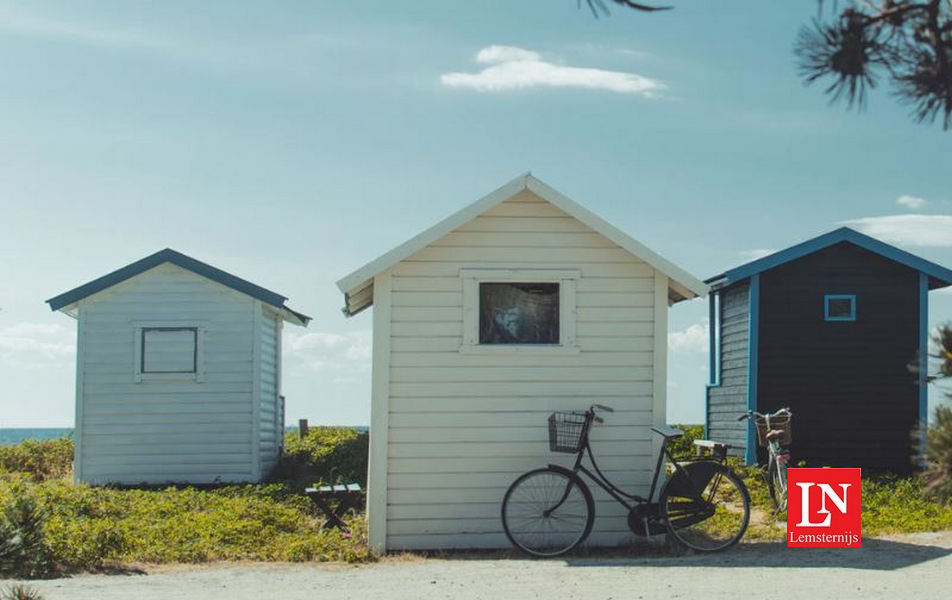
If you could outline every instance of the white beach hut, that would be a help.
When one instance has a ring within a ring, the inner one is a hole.
[[[583,409],[595,401],[616,409],[592,435],[603,469],[616,481],[644,495],[653,465],[651,425],[665,423],[667,331],[668,305],[707,293],[705,284],[531,175],[523,175],[338,281],[348,316],[373,306],[373,378],[368,506],[370,543],[377,549],[491,548],[508,546],[500,521],[500,504],[505,491],[518,474],[550,462],[566,463],[570,456],[548,453],[546,418],[554,410]],[[591,544],[615,544],[629,539],[625,513],[612,503],[600,503]]]
[[[284,409],[281,393],[281,332],[284,321],[305,326],[310,318],[285,306],[286,298],[168,248],[47,301],[51,308],[75,317],[78,324],[75,435],[75,480],[84,482],[129,484],[174,482],[205,483],[261,480],[276,463],[283,445]]]

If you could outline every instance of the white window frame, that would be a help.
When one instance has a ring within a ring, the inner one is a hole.
[[[200,383],[205,381],[204,340],[205,327],[203,323],[194,321],[148,321],[148,322],[133,322],[135,336],[134,347],[134,382],[139,383],[146,381],[194,381]],[[143,354],[143,330],[155,328],[191,328],[196,330],[195,368],[194,372],[157,373],[143,372],[142,358]]]
[[[479,354],[574,354],[580,352],[576,338],[577,315],[576,299],[577,283],[582,274],[576,270],[534,269],[513,268],[509,269],[461,269],[463,301],[463,339],[460,348],[460,353]],[[479,291],[481,283],[559,283],[559,344],[479,344]]]

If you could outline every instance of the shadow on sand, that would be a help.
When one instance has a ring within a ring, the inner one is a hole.
[[[860,548],[788,548],[781,542],[745,543],[725,552],[710,554],[688,554],[680,556],[662,555],[626,558],[603,556],[570,557],[563,559],[571,567],[644,566],[659,567],[729,567],[818,568],[848,568],[870,570],[895,570],[941,558],[952,554],[952,548],[882,539],[864,539]]]

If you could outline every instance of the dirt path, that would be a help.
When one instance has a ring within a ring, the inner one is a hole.
[[[107,600],[189,598],[312,600],[320,598],[374,600],[417,600],[421,598],[486,599],[607,599],[666,598],[721,599],[780,597],[792,600],[817,600],[830,597],[945,599],[952,597],[952,532],[903,536],[890,539],[866,539],[861,549],[787,549],[779,544],[744,544],[740,548],[720,555],[646,558],[577,558],[543,561],[480,558],[387,560],[377,564],[360,566],[251,564],[169,569],[134,575],[85,575],[31,583],[48,600]],[[764,589],[766,585],[777,586],[772,593]]]

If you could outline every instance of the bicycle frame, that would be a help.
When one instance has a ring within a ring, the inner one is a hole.
[[[673,464],[676,474],[682,475],[690,480],[687,472],[671,454],[667,447],[667,438],[664,438],[656,463],[648,498],[635,494],[629,494],[612,483],[601,471],[598,466],[591,448],[588,435],[594,416],[590,414],[585,425],[584,439],[571,472],[576,476],[581,472],[600,487],[616,501],[630,511],[637,506],[653,503],[652,499],[658,489],[658,483],[666,458]],[[548,516],[562,505],[568,497],[572,489],[572,483],[570,482],[563,495],[557,503],[546,511],[544,515]],[[714,460],[721,463],[719,459],[710,457],[686,458],[680,462],[689,462],[699,460]],[[587,452],[594,472],[585,467],[582,463]],[[698,491],[694,499],[704,502]],[[555,467],[558,465],[549,465]]]

